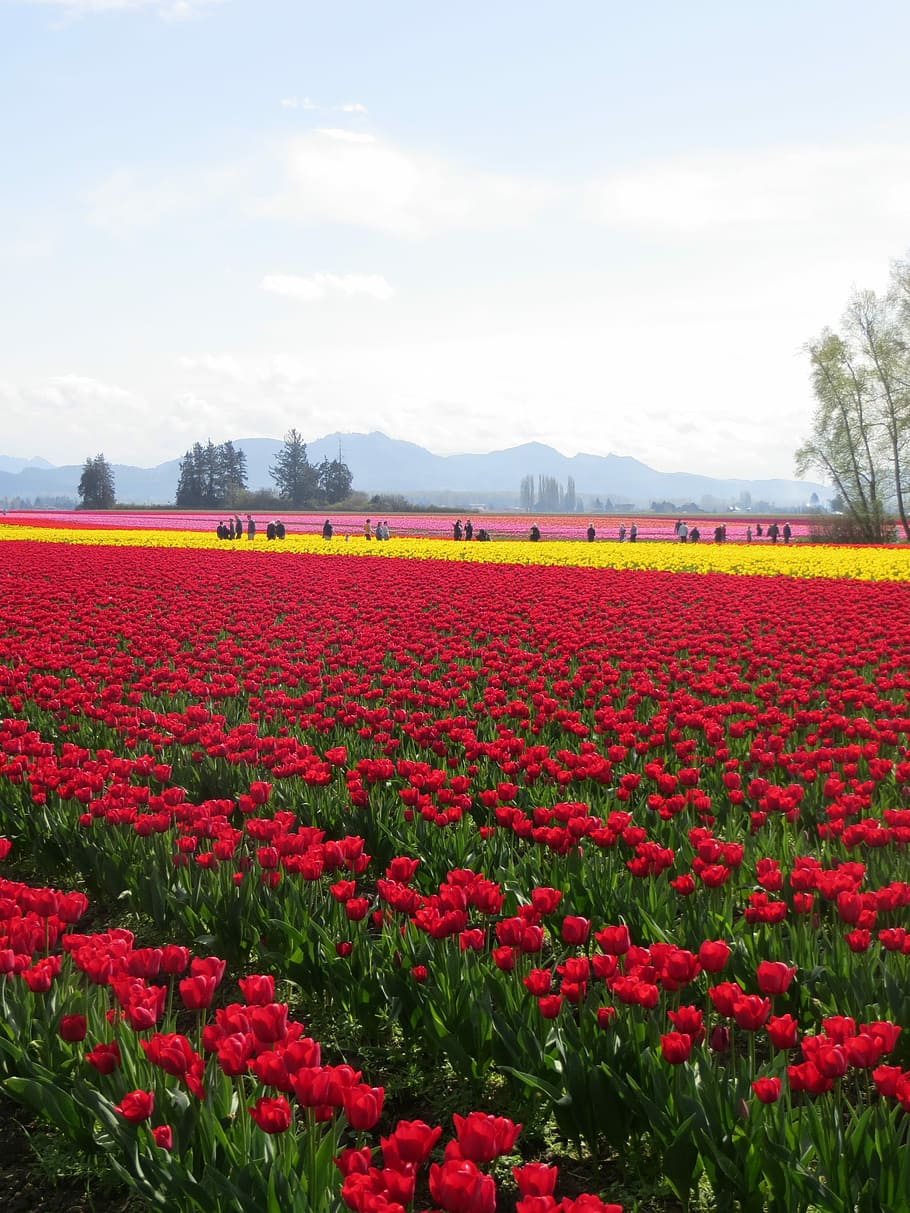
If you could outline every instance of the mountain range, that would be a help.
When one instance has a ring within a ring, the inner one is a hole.
[[[692,504],[709,510],[750,503],[755,507],[801,508],[815,495],[826,504],[833,492],[821,484],[781,479],[756,480],[715,478],[683,472],[661,473],[628,456],[579,454],[568,458],[545,444],[529,443],[490,453],[438,456],[418,445],[374,433],[332,434],[306,445],[311,464],[340,457],[352,471],[355,490],[369,494],[398,494],[418,505],[505,509],[518,506],[521,481],[527,476],[555,478],[564,489],[571,477],[578,497],[589,510],[600,504],[646,509],[655,501],[679,507]],[[39,456],[29,460],[0,455],[0,500],[10,503],[60,504],[62,498],[75,501],[83,464],[55,466]],[[172,505],[175,499],[180,457],[148,468],[113,463],[118,504]],[[282,446],[282,440],[258,438],[233,441],[247,456],[248,485],[252,489],[274,487],[269,470]]]

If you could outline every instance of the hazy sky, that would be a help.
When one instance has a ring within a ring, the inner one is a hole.
[[[491,450],[539,439],[564,451],[632,455],[656,468],[748,477],[792,476],[792,452],[806,433],[812,406],[804,342],[839,320],[852,286],[884,287],[890,260],[910,250],[910,7],[905,0],[615,3],[411,0],[0,0],[0,453],[75,463],[94,453],[145,467],[180,455],[196,440],[280,436],[293,425],[310,441],[330,432],[378,429],[443,453]]]

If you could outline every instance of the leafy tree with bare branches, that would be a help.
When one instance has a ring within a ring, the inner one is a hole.
[[[869,290],[854,290],[844,314],[840,333],[827,329],[807,346],[816,405],[810,437],[796,451],[797,475],[819,470],[832,484],[844,505],[848,532],[859,542],[881,542],[891,536],[895,514],[906,540],[910,540],[908,505],[910,498],[910,261],[894,262],[887,292],[880,296]]]

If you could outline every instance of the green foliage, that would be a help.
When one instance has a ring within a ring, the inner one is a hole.
[[[94,457],[87,458],[84,464],[77,492],[82,507],[88,509],[106,509],[114,507],[116,499],[114,474],[112,469],[102,453]]]
[[[844,515],[834,525],[835,539],[859,542],[887,542],[892,528],[889,513],[895,511],[905,538],[910,540],[910,524],[906,503],[910,448],[910,262],[893,264],[889,289],[881,298],[869,290],[854,290],[844,314],[840,334],[826,328],[819,337],[807,344],[816,406],[810,435],[795,453],[797,475],[820,470],[833,485],[844,507]]]
[[[307,455],[306,444],[295,427],[285,434],[283,446],[276,456],[275,463],[270,469],[270,474],[277,487],[280,498],[293,508],[299,509],[317,501],[319,493],[319,473],[310,463]]]
[[[184,456],[180,463],[179,477],[175,504],[184,508],[238,506],[243,503],[241,499],[247,483],[246,456],[243,450],[235,449],[231,441],[216,446],[210,438],[205,445],[197,442]]]

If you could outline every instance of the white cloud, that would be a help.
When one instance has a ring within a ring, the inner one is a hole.
[[[910,149],[894,146],[873,147],[805,148],[770,149],[747,154],[702,156],[676,163],[662,163],[631,170],[590,185],[586,192],[587,213],[591,219],[618,227],[686,234],[753,228],[764,230],[863,223],[867,225],[876,218],[904,222],[910,197]]]
[[[345,113],[360,114],[364,115],[368,112],[367,107],[360,103],[353,102],[355,103],[347,103],[338,107],[340,111]]]
[[[106,409],[133,408],[142,402],[134,394],[120,387],[93,378],[71,374],[53,377],[36,386],[30,393],[33,404],[52,411],[76,410],[92,406]]]
[[[119,12],[152,11],[167,20],[184,20],[198,15],[203,9],[220,4],[224,0],[22,0],[26,3],[56,9],[68,16],[77,17],[86,15]]]
[[[354,295],[364,294],[383,301],[392,298],[395,292],[383,276],[376,274],[344,274],[318,273],[308,277],[289,275],[266,275],[259,285],[265,291],[303,301],[315,301],[333,294]]]
[[[271,213],[302,222],[339,222],[413,237],[450,229],[484,230],[528,225],[543,210],[565,194],[560,187],[493,173],[464,169],[441,158],[402,150],[369,134],[325,128],[291,140],[284,145],[284,164],[288,184],[282,195],[267,208]]]
[[[302,109],[308,111],[313,111],[319,108],[309,97],[299,98],[296,96],[288,96],[281,100],[282,107],[290,109]]]
[[[367,133],[350,131],[342,128],[317,128],[314,133],[319,136],[337,141],[358,144],[375,144],[377,141],[374,135]]]
[[[149,404],[145,397],[107,381],[77,374],[65,374],[18,383],[0,383],[0,410],[16,416],[21,437],[44,457],[55,463],[69,465],[80,463],[87,455],[103,451],[113,460],[131,461],[127,453],[138,451],[137,438],[148,426]]]
[[[183,370],[195,373],[204,379],[226,385],[232,385],[245,391],[252,390],[268,393],[296,393],[303,387],[315,382],[317,377],[311,365],[292,354],[200,353],[179,358],[179,365]]]

